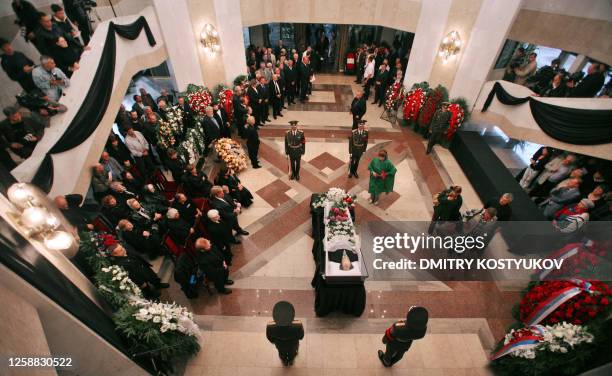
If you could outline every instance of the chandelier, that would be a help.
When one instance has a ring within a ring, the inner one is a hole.
[[[204,47],[204,51],[208,53],[212,53],[220,51],[220,41],[218,33],[216,29],[210,24],[206,24],[203,28],[200,34],[200,40]]]
[[[454,60],[457,56],[460,50],[461,46],[461,40],[457,31],[452,31],[444,37],[440,45],[438,54],[443,60],[443,64],[445,64],[449,61]]]

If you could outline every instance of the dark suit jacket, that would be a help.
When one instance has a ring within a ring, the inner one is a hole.
[[[276,96],[284,94],[283,93],[283,90],[280,81],[277,81],[278,87],[278,91],[276,88],[276,84],[275,86],[274,81],[271,81],[269,85],[270,89],[270,98],[273,100],[279,100],[281,99]]]
[[[217,124],[211,119],[215,118],[210,118],[206,116],[203,121],[204,132],[205,132],[208,142],[210,142],[220,138],[221,132],[221,128],[222,124],[217,123]]]
[[[278,350],[290,351],[296,348],[299,340],[303,339],[304,335],[303,325],[299,321],[295,321],[289,325],[281,326],[275,323],[271,323],[267,325],[266,332],[267,339],[276,346]]]
[[[363,117],[363,116],[366,112],[366,101],[364,97],[360,99],[354,98],[351,104],[351,110],[350,108],[351,113],[355,116]]]
[[[234,213],[235,205],[231,197],[227,197],[222,200],[218,198],[213,198],[210,203],[213,208],[219,211],[219,213],[223,221],[230,225],[234,224],[237,219],[237,215],[238,214]]]
[[[297,70],[295,66],[290,69],[287,65],[283,70],[284,72],[285,78],[285,82],[287,86],[293,85],[297,84],[297,80],[298,76]]]
[[[184,245],[187,239],[190,234],[190,229],[191,227],[186,221],[179,217],[178,219],[170,219],[166,220],[165,225],[167,227],[169,235],[176,244],[180,246]]]
[[[231,227],[221,221],[217,223],[209,220],[207,222],[206,227],[211,237],[211,241],[216,245],[220,247],[224,247],[229,246],[233,240],[232,230]]]
[[[260,143],[260,141],[257,129],[256,128],[251,126],[247,126],[245,129],[246,143],[248,149],[251,150],[255,150],[259,147]]]
[[[603,74],[599,73],[595,73],[586,76],[570,93],[570,97],[594,97],[599,91],[604,84],[605,78]]]
[[[251,86],[249,86],[247,90],[247,95],[249,99],[249,105],[255,109],[258,106],[262,104],[259,102],[262,97],[261,93],[258,87],[256,89]]]

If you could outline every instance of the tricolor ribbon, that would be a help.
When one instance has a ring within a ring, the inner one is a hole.
[[[536,334],[523,336],[518,340],[512,341],[505,345],[498,351],[491,355],[490,359],[494,360],[514,352],[520,350],[536,347],[539,343],[544,334],[545,330],[543,326],[539,325],[535,325],[528,328]]]
[[[579,279],[570,279],[570,281],[577,286],[568,286],[558,291],[536,306],[536,307],[528,317],[524,321],[526,325],[531,326],[537,324],[570,299],[584,291],[592,294],[592,286],[589,282]]]
[[[564,247],[551,256],[550,258],[556,260],[561,261],[572,257],[578,254],[581,249],[582,249],[583,245],[582,243],[573,243]],[[543,281],[553,269],[546,269],[540,273],[539,279]]]

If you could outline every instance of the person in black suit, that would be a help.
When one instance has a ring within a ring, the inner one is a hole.
[[[102,205],[101,212],[106,218],[113,226],[117,226],[120,220],[127,218],[131,215],[130,210],[124,205],[120,205],[116,199],[113,195],[105,195],[101,201]]]
[[[157,103],[153,98],[150,93],[147,92],[145,88],[140,88],[139,91],[140,95],[145,106],[150,106],[153,111],[157,113],[159,111]]]
[[[241,206],[246,208],[252,205],[253,201],[253,196],[249,190],[243,185],[241,181],[235,173],[230,169],[226,167],[221,168],[215,180],[215,185],[223,186],[227,186],[232,198],[241,204]]]
[[[178,102],[177,106],[184,111],[184,119],[183,121],[184,125],[183,130],[183,134],[185,133],[188,128],[192,126],[192,121],[193,121],[191,109],[189,104],[183,96],[179,96],[181,97],[178,97]]]
[[[190,163],[185,170],[186,172],[182,179],[183,184],[186,192],[189,197],[195,198],[199,198],[201,197],[206,198],[210,195],[210,191],[213,185],[208,179],[206,175],[202,172],[197,169],[196,165]]]
[[[302,102],[306,101],[308,96],[310,79],[311,75],[312,75],[308,56],[303,56],[301,64],[300,62],[299,71],[300,97],[300,101]]]
[[[134,95],[133,98],[134,102],[135,102],[132,107],[132,112],[136,111],[137,115],[137,118],[140,119],[144,113],[144,110],[146,106],[142,100],[142,97],[139,95]]]
[[[262,112],[261,106],[262,107],[263,98],[258,88],[258,81],[254,79],[250,81],[250,85],[247,91],[247,95],[249,100],[249,104],[253,110],[253,114],[256,120],[257,127],[258,126],[262,125],[262,120],[261,116]]]
[[[231,265],[233,255],[231,251],[231,244],[238,244],[241,242],[232,235],[232,229],[227,224],[223,222],[217,209],[212,209],[207,212],[208,219],[206,223],[206,228],[210,235],[210,239],[217,248],[221,250],[227,265]]]
[[[196,206],[185,194],[181,193],[177,193],[171,207],[177,209],[179,213],[181,218],[189,224],[193,225],[195,223],[196,219],[200,217],[202,213],[200,211]]]
[[[213,111],[214,117],[220,125],[221,129],[220,130],[220,138],[231,138],[231,124],[230,126],[228,115],[224,108],[222,108],[217,100],[213,104]]]
[[[166,218],[162,224],[168,232],[168,234],[175,244],[179,246],[184,246],[186,243],[189,236],[195,232],[194,228],[185,220],[181,218],[178,210],[174,208],[169,208],[166,214]]]
[[[168,283],[162,283],[160,279],[152,269],[150,264],[141,257],[136,254],[128,254],[125,247],[121,244],[117,242],[106,246],[111,264],[121,266],[128,273],[129,277],[142,291],[145,297],[149,299],[157,299],[160,295],[159,289],[170,287]]]
[[[425,308],[416,306],[411,306],[407,313],[406,320],[402,320],[395,323],[385,331],[382,341],[386,346],[386,351],[378,350],[378,356],[380,360],[385,367],[390,367],[401,359],[406,351],[410,348],[413,340],[422,339],[426,334],[428,319],[428,312]]]
[[[270,98],[272,103],[273,111],[273,117],[275,120],[278,116],[282,117],[282,109],[283,105],[282,100],[282,96],[283,90],[282,92],[281,86],[278,80],[280,78],[275,73],[272,77],[272,82],[270,86]]]
[[[241,96],[236,107],[234,107],[234,122],[237,129],[238,133],[241,138],[246,138],[245,133],[245,127],[248,116],[249,108],[252,112],[252,108],[248,107],[247,103],[249,99],[245,96]],[[254,117],[254,122],[257,119]]]
[[[351,104],[350,111],[353,120],[352,127],[353,130],[357,129],[359,123],[362,119],[366,112],[366,106],[367,106],[363,91],[359,90],[356,95]]]
[[[154,259],[161,254],[161,240],[159,236],[156,232],[152,232],[142,229],[136,229],[130,221],[126,219],[122,219],[118,223],[117,227],[119,231],[120,238],[135,249],[143,251],[150,259]]]
[[[185,164],[181,158],[179,157],[177,151],[174,149],[170,148],[166,150],[167,157],[164,163],[165,167],[171,172],[173,180],[176,182],[180,182],[181,181],[185,171]]]
[[[204,118],[202,123],[205,135],[205,154],[209,154],[208,153],[211,144],[221,137],[221,130],[222,124],[220,124],[214,116],[214,112],[213,107],[209,106],[206,109],[206,115]]]
[[[219,211],[219,213],[224,222],[228,224],[234,230],[240,235],[249,235],[249,233],[240,227],[237,217],[240,211],[240,204],[236,204],[231,196],[227,195],[226,197],[221,186],[214,186],[211,190],[211,199],[210,203],[213,208]]]
[[[259,84],[258,89],[262,100],[260,109],[261,113],[260,117],[261,119],[261,123],[263,124],[270,121],[269,116],[270,93],[270,89],[266,78],[262,76],[259,79]]]
[[[384,62],[380,64],[379,69],[374,80],[375,94],[374,102],[371,104],[377,104],[380,108],[384,104],[385,94],[389,78],[389,71],[387,70],[387,66]]]
[[[193,252],[188,251],[183,253],[177,258],[174,270],[174,280],[178,283],[188,299],[194,299],[199,296],[198,289],[200,285],[199,267],[198,266],[197,260]]]
[[[90,231],[94,229],[94,227],[81,208],[80,204],[84,198],[80,195],[76,194],[70,194],[72,195],[60,196],[55,197],[54,201],[56,206],[62,213],[70,224],[75,227],[80,231]]]
[[[589,67],[587,76],[583,78],[577,86],[571,90],[569,96],[572,97],[594,97],[599,91],[602,87],[604,83],[605,79],[605,72],[607,71],[607,67],[603,64],[592,63]]]
[[[231,294],[231,290],[226,288],[225,286],[234,284],[234,282],[228,278],[229,272],[227,265],[222,255],[216,246],[212,245],[208,239],[202,238],[198,238],[195,243],[196,255],[200,269],[202,270],[207,278],[214,283],[215,287],[219,293],[226,294]]]
[[[32,70],[34,69],[35,65],[33,61],[21,52],[14,50],[10,42],[4,39],[0,39],[0,47],[4,53],[0,57],[1,61],[1,65],[11,80],[18,82],[27,93],[36,89],[32,76]]]
[[[293,60],[287,60],[287,65],[283,68],[284,72],[285,80],[285,97],[286,95],[288,105],[295,104],[294,100],[295,100],[296,89],[298,78],[297,70],[294,66]]]
[[[273,322],[269,323],[266,328],[266,336],[268,340],[276,346],[281,360],[284,366],[288,366],[292,365],[294,360],[298,353],[299,341],[304,338],[304,330],[301,321],[294,320],[295,314],[295,309],[289,302],[283,301],[276,303],[273,309]]]
[[[258,160],[258,153],[260,142],[258,132],[255,126],[255,117],[251,116],[247,118],[246,126],[244,132],[248,154],[253,168],[257,169],[261,167]]]

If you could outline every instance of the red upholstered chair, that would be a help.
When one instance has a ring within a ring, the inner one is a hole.
[[[105,232],[111,234],[115,234],[115,229],[114,229],[106,224],[101,218],[97,217],[96,218],[91,221],[93,222],[91,222],[94,227],[94,229],[101,232]]]
[[[163,239],[163,243],[164,245],[174,257],[174,258],[178,258],[181,254],[185,252],[185,247],[177,245],[168,234],[165,234]]]

